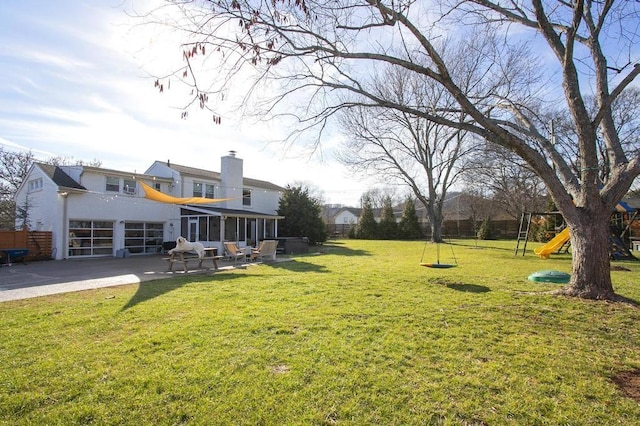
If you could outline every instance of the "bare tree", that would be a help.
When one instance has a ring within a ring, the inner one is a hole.
[[[359,105],[343,109],[339,115],[343,132],[347,138],[338,159],[357,173],[363,173],[383,179],[387,182],[395,182],[408,187],[416,198],[425,206],[431,228],[431,241],[438,242],[442,240],[443,207],[448,191],[456,182],[464,167],[467,155],[473,150],[474,135],[460,129],[436,123],[403,111],[379,106]],[[455,109],[455,100],[440,86],[405,69],[389,67],[380,77],[375,78],[375,91],[380,98],[390,99],[399,104],[413,105],[425,110],[440,111],[442,115],[449,115],[451,120],[464,122],[466,116]]]
[[[30,151],[23,152],[7,150],[0,147],[0,229],[13,230],[16,226],[16,222],[19,222],[17,227],[29,226],[28,216],[29,206],[28,200],[26,205],[20,206],[16,206],[13,198],[26,177],[31,167],[36,160],[35,155]],[[55,165],[85,165],[99,167],[102,163],[95,159],[89,162],[84,162],[80,160],[74,160],[73,157],[52,157],[42,162]]]
[[[547,198],[546,189],[542,180],[523,160],[512,152],[498,145],[488,143],[483,151],[477,153],[468,165],[463,178],[471,192],[481,192],[482,197],[488,197],[505,212],[515,219],[519,219],[523,213],[543,211]]]
[[[19,152],[9,151],[0,147],[0,229],[14,230],[16,223],[16,205],[13,199],[15,194],[25,178],[34,160],[34,155],[31,151],[25,152]]]
[[[360,206],[363,207],[365,203],[369,203],[373,210],[378,210],[383,208],[386,199],[389,198],[393,204],[399,203],[401,199],[397,191],[394,187],[388,186],[380,187],[369,188],[366,192],[361,195],[360,200]]]
[[[584,298],[614,299],[608,253],[608,221],[612,210],[640,172],[640,155],[622,143],[614,122],[612,104],[640,73],[632,48],[638,43],[637,25],[640,6],[637,2],[608,0],[578,0],[547,3],[540,0],[446,0],[427,2],[396,0],[286,1],[220,0],[215,2],[174,0],[186,19],[175,24],[188,32],[183,56],[186,65],[181,70],[193,87],[193,99],[210,108],[208,93],[224,93],[223,88],[237,76],[247,79],[246,66],[256,78],[249,91],[260,88],[273,94],[267,103],[270,116],[282,114],[298,121],[293,135],[319,125],[318,139],[336,110],[352,106],[336,94],[348,92],[366,98],[369,104],[393,109],[485,138],[516,153],[540,176],[570,228],[573,251],[573,271],[571,281],[560,292]],[[382,64],[402,68],[436,82],[454,98],[458,110],[472,119],[461,122],[434,111],[380,97],[373,87],[370,70]],[[441,46],[436,43],[447,29],[463,40],[473,34],[470,28],[492,29],[502,42],[474,66],[485,76],[473,92],[452,71]],[[553,145],[545,122],[539,118],[540,107],[551,103],[563,105],[576,136],[573,143],[578,169]],[[201,86],[193,73],[195,59],[211,54],[219,61],[217,86]],[[514,67],[526,48],[540,53],[540,62],[523,67]],[[604,182],[601,178],[598,145],[600,136],[610,171]],[[592,116],[586,102],[593,95],[598,110]],[[545,71],[546,81],[536,81],[540,70]]]
[[[620,92],[611,105],[612,121],[617,133],[622,148],[630,157],[636,155],[640,152],[640,90],[636,87],[629,87]],[[566,111],[553,111],[545,115],[546,119],[549,124],[549,130],[552,134],[553,142],[560,153],[567,158],[575,174],[579,174],[581,166],[581,157],[579,149],[577,129],[574,125],[571,117],[566,115]],[[600,180],[605,182],[609,180],[612,169],[605,135],[602,129],[598,128],[596,134],[596,149],[598,165],[598,172]],[[599,110],[597,98],[593,96],[585,96],[585,105],[590,117],[595,117]]]
[[[326,204],[326,198],[323,190],[318,186],[314,183],[302,180],[296,180],[291,183],[287,185],[292,188],[298,187],[305,189],[310,199],[315,200],[319,206]]]

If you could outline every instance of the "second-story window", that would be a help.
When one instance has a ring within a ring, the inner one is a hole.
[[[210,184],[205,184],[205,197],[207,198],[211,198],[211,199],[215,198],[214,195],[214,185]]]
[[[42,178],[36,178],[38,179],[30,180],[28,183],[28,192],[31,192],[36,191],[42,188],[43,187],[43,183]]]
[[[196,197],[202,197],[203,195],[203,184],[199,182],[194,182],[193,185],[193,196]]]
[[[136,192],[136,181],[132,179],[124,179],[123,182],[123,192],[127,194],[135,194]]]
[[[251,206],[251,190],[249,189],[243,189],[243,206]]]
[[[117,177],[107,176],[106,179],[106,191],[117,192],[119,192],[120,188],[119,183],[120,185],[120,179]]]

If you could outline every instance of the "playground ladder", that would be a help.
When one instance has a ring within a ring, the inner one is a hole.
[[[522,213],[518,234],[517,240],[517,244],[515,250],[514,255],[517,255],[520,247],[520,242],[523,241],[522,255],[524,256],[526,251],[526,247],[528,240],[528,236],[529,234],[531,221],[533,213]],[[527,216],[526,225],[525,224],[525,216]]]

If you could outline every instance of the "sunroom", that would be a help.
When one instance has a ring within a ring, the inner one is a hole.
[[[278,220],[285,217],[248,211],[213,207],[194,206],[189,205],[180,209],[180,234],[190,241],[198,241],[209,247],[216,247],[221,251],[223,242],[236,242],[240,247],[255,246],[262,240],[278,238]]]

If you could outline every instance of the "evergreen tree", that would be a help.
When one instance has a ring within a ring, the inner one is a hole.
[[[378,225],[375,220],[374,215],[371,199],[368,197],[364,197],[362,204],[362,211],[360,217],[358,221],[357,230],[356,234],[358,238],[365,239],[374,239],[377,237]]]
[[[477,233],[477,238],[480,240],[488,240],[493,238],[493,224],[490,218],[485,218],[481,224],[479,229]]]
[[[321,216],[321,206],[318,201],[309,195],[309,190],[300,186],[291,187],[288,184],[281,198],[277,212],[277,214],[286,217],[278,223],[278,228],[280,236],[299,237],[307,237],[312,244],[324,242],[327,237],[325,224]]]
[[[378,238],[386,240],[394,239],[398,238],[398,226],[394,215],[391,198],[388,196],[383,199],[383,204],[380,223],[378,225]]]
[[[415,201],[410,197],[408,197],[405,203],[401,220],[398,225],[400,239],[418,239],[422,238],[422,232],[417,215],[415,207]]]
[[[357,238],[357,234],[356,233],[357,229],[356,228],[358,227],[351,225],[348,232],[348,237],[349,239],[353,239]]]

